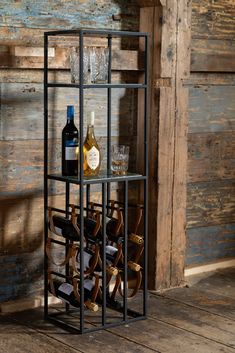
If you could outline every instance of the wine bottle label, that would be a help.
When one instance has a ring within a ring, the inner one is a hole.
[[[59,291],[67,295],[70,295],[71,294],[73,290],[73,286],[71,284],[67,283],[63,283],[58,287],[58,291]],[[64,298],[62,298],[58,295],[59,298],[64,300]]]
[[[85,279],[84,282],[84,288],[85,288],[90,291],[91,291],[95,284],[95,281],[90,279]]]
[[[58,227],[54,226],[56,227],[54,227],[57,234],[62,235],[62,229]]]
[[[94,145],[87,153],[87,163],[90,169],[94,170],[98,167],[100,160],[100,153],[96,147]]]
[[[77,160],[78,158],[78,147],[66,147],[65,150],[65,159],[68,160]]]
[[[106,253],[111,254],[109,255],[113,255],[118,251],[117,248],[114,247],[110,245],[107,245],[106,248]]]
[[[65,160],[78,160],[78,139],[76,138],[72,138],[74,139],[68,140],[66,141],[65,150]]]
[[[92,255],[86,252],[86,251],[82,252],[84,253],[84,267],[85,269],[90,267],[89,264],[89,262],[92,257]],[[78,254],[77,261],[77,266],[79,270],[80,268],[80,254]]]

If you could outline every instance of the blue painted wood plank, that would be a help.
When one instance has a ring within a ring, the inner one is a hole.
[[[193,265],[200,265],[208,263],[231,258],[235,258],[235,222],[230,224],[220,225],[216,226],[204,227],[200,227],[187,229],[187,237],[186,260],[186,266]]]

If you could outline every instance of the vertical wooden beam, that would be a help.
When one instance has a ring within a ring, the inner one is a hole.
[[[176,70],[176,104],[175,129],[174,162],[173,204],[172,225],[171,281],[171,286],[179,286],[184,280],[185,255],[186,241],[186,193],[187,147],[188,117],[188,89],[183,86],[183,80],[190,77],[190,49],[191,33],[190,29],[191,23],[191,1],[185,0],[179,0],[177,8],[177,47]]]
[[[148,282],[149,288],[155,289],[156,285],[156,256],[157,238],[156,234],[157,224],[157,203],[158,183],[157,179],[158,165],[158,150],[157,148],[159,116],[159,88],[154,88],[156,80],[159,76],[160,70],[161,32],[161,22],[162,10],[161,6],[157,6],[153,7],[145,7],[140,10],[140,30],[150,33],[150,45],[149,80],[149,131],[149,182],[149,225],[149,247],[148,251],[149,255],[149,262],[148,266],[149,270],[149,278]],[[143,153],[143,142],[142,138],[143,124],[143,92],[140,91],[138,98],[139,105],[138,112],[138,138],[137,145],[139,146],[138,151],[138,165],[140,170],[143,169],[143,162],[144,158]]]
[[[149,289],[162,289],[181,284],[184,276],[185,230],[186,196],[187,134],[187,91],[182,85],[182,80],[189,75],[189,56],[191,2],[186,0],[166,0],[163,5],[140,9],[140,30],[151,32],[151,42],[150,55],[151,59],[150,80],[150,124],[149,140],[150,144],[149,153],[149,240]],[[141,132],[141,96],[139,96],[139,104],[140,110],[138,126]],[[141,144],[137,143],[140,150],[139,159],[141,165]]]
[[[161,49],[161,67],[160,76],[163,78],[170,78],[170,87],[160,87],[159,118],[158,153],[158,196],[157,219],[157,241],[156,264],[156,274],[155,289],[169,288],[171,279],[171,249],[172,227],[172,194],[174,169],[174,143],[175,105],[175,78],[176,56],[176,40],[177,2],[174,0],[168,0],[166,6],[163,7]]]

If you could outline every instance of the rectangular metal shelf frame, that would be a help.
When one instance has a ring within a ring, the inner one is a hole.
[[[107,202],[110,198],[110,183],[114,181],[122,182],[124,185],[124,288],[124,295],[122,311],[123,319],[112,324],[107,323],[106,302],[106,291],[102,290],[102,323],[97,327],[85,328],[84,311],[84,256],[83,251],[80,251],[80,270],[81,274],[80,283],[80,291],[79,326],[70,325],[49,312],[48,301],[48,260],[45,254],[44,259],[44,313],[45,319],[52,321],[65,328],[74,330],[79,333],[89,332],[97,330],[129,323],[137,320],[146,318],[147,312],[147,234],[148,225],[147,223],[148,205],[148,124],[147,120],[148,112],[147,108],[148,92],[148,34],[139,32],[86,29],[80,29],[76,30],[68,30],[45,32],[44,35],[44,222],[45,244],[48,238],[48,179],[65,182],[65,207],[66,217],[69,213],[70,195],[70,183],[79,185],[80,212],[83,214],[84,207],[84,188],[86,185],[86,195],[88,200],[90,193],[90,184],[99,183],[102,185],[102,214],[104,215],[106,211]],[[119,87],[142,89],[144,90],[144,129],[143,133],[144,137],[144,171],[143,175],[137,174],[129,175],[122,177],[115,177],[111,176],[111,114],[112,88],[121,88]],[[48,87],[75,87],[79,88],[79,129],[80,133],[79,150],[79,155],[80,163],[79,172],[80,178],[64,177],[60,175],[48,175],[48,168]],[[107,176],[95,178],[85,178],[83,174],[83,140],[84,90],[90,88],[103,88],[107,89]],[[128,231],[127,227],[128,221],[128,183],[135,180],[138,180],[144,183],[144,232],[143,236],[144,240],[143,273],[143,300],[142,304],[143,308],[142,313],[138,313],[128,308],[127,301],[127,247]],[[111,84],[111,77],[112,53],[112,38],[129,36],[143,38],[145,42],[144,59],[144,84]],[[48,83],[48,38],[51,36],[69,36],[76,35],[79,37],[79,45],[80,49],[79,54],[80,70],[79,85],[71,84],[58,84]],[[106,37],[108,42],[109,54],[108,83],[104,84],[85,85],[83,79],[83,40],[85,36],[93,36]],[[102,266],[102,288],[106,288],[106,265],[105,240],[106,217],[102,217],[102,236],[103,242],[102,251],[102,255],[104,266]],[[84,249],[84,222],[83,217],[80,217],[80,248]],[[66,314],[71,313],[68,305],[66,303]],[[66,249],[70,243],[66,240]],[[66,277],[68,274],[68,268],[66,267]]]

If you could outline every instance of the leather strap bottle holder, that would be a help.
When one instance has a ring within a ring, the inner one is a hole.
[[[84,271],[84,275],[88,275],[94,272],[95,269],[98,263],[100,250],[100,247],[96,244],[94,248],[94,252],[92,257],[90,261],[90,267],[86,270]],[[78,248],[77,247],[76,252],[71,258],[71,266],[73,270],[73,272],[79,275],[80,275],[80,271],[77,268],[76,260],[79,255],[80,249]]]
[[[67,264],[69,262],[70,258],[72,258],[76,255],[77,249],[77,245],[73,243],[69,244],[69,248],[66,256],[64,260],[64,261],[57,263],[54,259],[51,253],[51,251],[52,239],[50,238],[47,239],[46,248],[46,252],[47,256],[50,261],[50,262],[56,266],[63,266]]]
[[[100,289],[99,280],[99,276],[97,275],[95,275],[95,282],[94,286],[92,290],[91,298],[85,301],[84,302],[84,306],[85,306],[92,311],[96,312],[97,310],[98,312],[98,306],[95,302]],[[75,277],[74,277],[72,282],[73,284],[73,288],[74,294],[78,302],[80,303],[80,295],[78,290],[79,286],[79,278]]]

